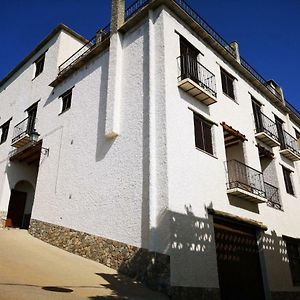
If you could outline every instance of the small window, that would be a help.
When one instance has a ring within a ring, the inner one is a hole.
[[[287,252],[289,260],[289,264],[293,282],[294,286],[300,286],[300,242],[299,240],[287,237],[283,237],[286,243]]]
[[[235,100],[234,87],[234,82],[235,78],[223,69],[221,67],[221,73],[222,89],[224,94],[225,94],[234,100]]]
[[[292,176],[292,171],[282,166],[284,178],[287,194],[288,193],[292,195],[295,195],[293,186],[292,181],[291,174]]]
[[[68,110],[69,108],[70,110],[71,105],[72,93],[72,89],[70,89],[60,96],[62,100],[62,108],[61,113],[62,113]]]
[[[43,72],[45,59],[45,54],[41,55],[35,62],[35,77],[36,77]]]
[[[7,139],[9,131],[9,129],[10,121],[8,121],[5,123],[0,127],[2,132],[1,133],[1,137],[0,144],[4,143]]]
[[[195,146],[200,149],[211,154],[213,154],[212,133],[212,124],[209,123],[200,116],[195,113],[194,114],[194,122],[195,142]]]

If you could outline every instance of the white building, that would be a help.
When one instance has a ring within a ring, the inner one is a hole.
[[[97,32],[96,37],[89,42],[66,26],[60,25],[51,33],[9,74],[0,83],[0,124],[1,128],[0,163],[0,209],[3,226],[28,228],[32,235],[64,249],[104,263],[146,283],[151,287],[170,294],[173,299],[296,299],[300,294],[300,225],[298,214],[300,210],[300,153],[298,148],[300,136],[300,115],[285,99],[281,88],[272,80],[266,82],[239,54],[237,43],[228,44],[218,35],[182,0],[139,0],[125,11],[123,0],[114,0],[113,4],[111,25]]]

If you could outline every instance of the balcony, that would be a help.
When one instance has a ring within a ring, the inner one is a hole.
[[[272,120],[262,113],[258,113],[256,116],[255,120],[256,126],[256,132],[255,137],[267,145],[271,147],[275,147],[280,146],[279,138],[276,125]]]
[[[11,145],[16,148],[20,148],[26,145],[32,141],[32,134],[35,130],[36,121],[38,121],[34,118],[28,117],[22,121],[15,126],[14,129],[12,143]]]
[[[281,147],[280,154],[284,156],[292,161],[296,161],[300,160],[300,153],[297,141],[298,140],[285,131],[283,131],[283,135],[280,140],[281,142]]]
[[[239,197],[257,204],[267,202],[265,189],[263,177],[262,173],[236,160],[231,160],[226,162],[227,182],[227,194]]]
[[[216,84],[215,75],[207,69],[199,62],[194,58],[188,55],[183,55],[179,57],[178,56],[177,60],[179,72],[178,81],[178,86],[192,96],[207,106],[217,102],[216,95],[217,97],[216,88]]]
[[[265,190],[266,191],[267,205],[276,209],[282,210],[282,206],[279,195],[279,191],[278,188],[268,183],[264,182]]]

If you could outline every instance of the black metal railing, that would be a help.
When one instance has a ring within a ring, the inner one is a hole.
[[[137,0],[125,10],[125,20],[127,20],[134,15],[141,9],[145,6],[151,1],[149,0]]]
[[[236,57],[236,55],[235,50],[231,47],[229,43],[222,38],[211,26],[198,15],[198,13],[193,10],[185,1],[181,0],[172,0],[176,3],[197,23],[210,35],[227,51],[234,57]]]
[[[26,135],[30,135],[35,129],[35,127],[37,120],[36,118],[27,117],[27,118],[23,120],[14,127],[12,142],[12,144],[14,143],[25,136]]]
[[[256,131],[257,133],[264,132],[268,134],[270,136],[277,141],[279,141],[279,137],[277,129],[276,123],[268,117],[262,113],[260,113],[262,112],[258,113],[256,120]]]
[[[248,166],[236,160],[231,160],[226,162],[227,180],[227,189],[239,188],[256,195],[261,197],[266,198],[266,194],[262,172]]]
[[[295,154],[299,156],[300,156],[300,151],[298,145],[297,139],[295,138],[287,132],[285,131],[283,131],[283,140],[279,141],[281,142],[281,149],[288,149],[294,153]]]
[[[286,105],[300,120],[300,112],[290,103],[285,99],[286,103]]]
[[[190,55],[182,55],[177,58],[178,69],[179,71],[178,81],[188,78],[192,80],[215,97],[217,96],[216,89],[216,82],[215,75],[211,72],[198,61]]]
[[[280,200],[279,191],[280,190],[276,187],[268,183],[264,182],[265,189],[267,201],[267,205],[276,209],[282,210],[282,204]]]
[[[67,70],[91,51],[93,50],[96,45],[100,42],[101,42],[110,36],[110,25],[107,25],[107,26],[97,31],[97,34],[71,56],[59,66],[59,73],[58,75],[62,74],[63,72]]]
[[[236,55],[235,51],[231,45],[223,38],[205,21],[183,0],[172,0],[176,3],[196,22],[210,35],[229,53],[236,59]],[[268,81],[263,78],[246,60],[241,57],[240,56],[241,65],[249,72],[269,90],[279,99],[282,100],[282,98],[278,91],[269,85]]]

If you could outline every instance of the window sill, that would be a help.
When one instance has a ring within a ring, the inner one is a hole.
[[[203,152],[203,153],[208,155],[212,157],[213,158],[217,159],[219,158],[215,156],[215,155],[208,152],[204,150],[197,147],[195,147],[195,149],[201,152]]]
[[[58,116],[59,116],[69,111],[71,108],[69,108],[59,113]]]

